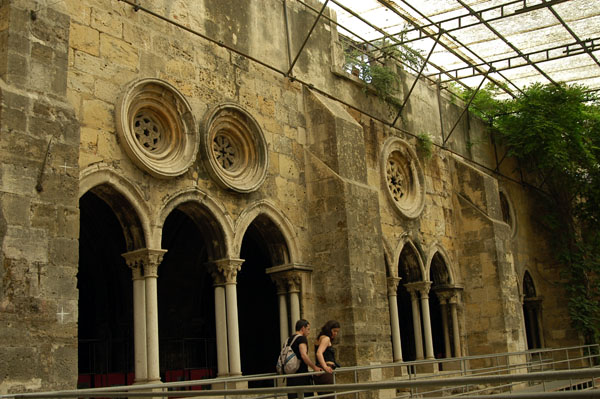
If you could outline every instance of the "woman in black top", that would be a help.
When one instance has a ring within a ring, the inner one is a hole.
[[[332,342],[340,332],[340,323],[334,320],[330,320],[320,329],[315,346],[315,351],[317,363],[320,366],[327,372],[314,378],[316,384],[333,384],[333,370],[337,367],[339,367],[335,359],[335,350],[332,345]],[[320,396],[326,392],[319,392]]]

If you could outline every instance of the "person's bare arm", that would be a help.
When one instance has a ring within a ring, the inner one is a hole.
[[[324,359],[323,353],[327,348],[328,347],[330,342],[330,338],[326,335],[322,335],[320,338],[319,343],[316,354],[317,361],[326,372],[331,373],[333,372],[332,368],[328,365]]]
[[[305,343],[300,343],[299,346],[299,350],[303,361],[310,367],[315,371],[322,371],[322,369],[313,363],[311,359],[308,357],[307,346]]]

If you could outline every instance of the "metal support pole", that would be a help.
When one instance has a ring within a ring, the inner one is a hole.
[[[330,0],[326,0],[323,5],[318,15],[302,45],[296,56],[292,62],[288,71],[286,75],[287,76],[289,77],[299,57],[303,51],[306,44],[322,15],[329,1]]]
[[[418,74],[413,82],[409,91],[400,107],[398,112],[393,122],[392,121],[392,126],[395,125],[402,112],[402,111],[411,95],[419,79],[427,65],[431,56],[433,53],[444,31],[440,30],[435,42],[431,49],[422,66],[420,69]]]
[[[443,142],[444,147],[448,140],[450,138],[458,124],[464,115],[468,110],[477,93],[480,89],[487,77],[489,73],[493,71],[493,68],[487,71],[482,80],[477,88],[474,92],[466,106],[457,120],[450,131],[448,135]]]

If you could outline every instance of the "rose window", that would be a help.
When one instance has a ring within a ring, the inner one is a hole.
[[[414,218],[420,215],[424,205],[424,179],[422,171],[415,153],[409,145],[409,144],[397,138],[391,138],[385,143],[382,160],[382,171],[387,189],[388,196],[396,209],[404,216],[410,218]]]
[[[206,114],[203,124],[202,146],[206,168],[215,181],[223,187],[238,192],[245,193],[257,190],[265,179],[267,170],[268,162],[267,146],[261,128],[253,117],[240,107],[232,103],[226,103],[215,107]]]
[[[158,147],[161,137],[162,127],[151,117],[144,114],[140,114],[135,118],[134,127],[135,136],[139,143],[148,151],[155,151]]]
[[[134,82],[130,85],[122,96],[116,113],[117,125],[117,131],[123,148],[132,161],[141,169],[156,177],[163,178],[173,177],[185,173],[195,160],[199,140],[199,136],[190,106],[182,95],[172,85],[157,79],[145,79]]]

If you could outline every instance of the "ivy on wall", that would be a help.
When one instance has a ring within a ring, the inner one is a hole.
[[[587,343],[600,343],[600,97],[580,85],[547,85],[535,84],[513,99],[501,101],[494,99],[496,94],[490,86],[477,93],[472,104],[474,111],[490,123],[496,141],[505,146],[509,155],[518,159],[523,171],[527,173],[526,180],[539,188],[536,192],[539,197],[539,220],[549,233],[558,261],[562,264],[570,314],[573,324],[583,335]],[[471,97],[472,92],[466,91],[461,94],[467,99]]]

